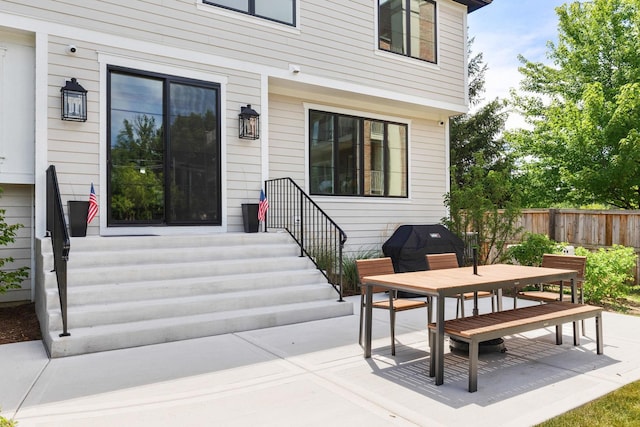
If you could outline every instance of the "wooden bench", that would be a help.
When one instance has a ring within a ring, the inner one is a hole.
[[[445,321],[444,329],[446,334],[461,341],[468,343],[469,349],[469,392],[477,392],[477,374],[479,343],[485,341],[523,332],[554,326],[556,327],[556,344],[562,344],[562,324],[595,317],[596,327],[597,354],[603,354],[602,325],[602,308],[594,306],[564,302],[554,302],[552,303],[539,305]],[[429,327],[431,338],[431,342],[435,342],[436,324],[430,322]],[[435,369],[433,357],[430,362],[430,376],[435,376]],[[579,335],[574,327],[574,345],[579,345]]]

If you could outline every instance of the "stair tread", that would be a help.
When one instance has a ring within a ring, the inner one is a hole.
[[[93,252],[97,246],[104,251],[120,251],[123,246],[140,249],[151,248],[157,248],[159,243],[166,244],[173,248],[198,247],[222,247],[230,244],[271,244],[287,242],[291,244],[291,240],[287,233],[278,232],[260,233],[238,233],[228,232],[226,233],[203,234],[157,235],[104,236],[88,236],[80,238],[71,238],[71,247],[86,252]]]
[[[259,279],[282,276],[283,273],[302,275],[315,276],[325,278],[316,269],[301,269],[297,270],[285,270],[269,271],[257,273],[243,273],[200,277],[202,276],[179,278],[173,278],[157,280],[122,282],[116,282],[88,285],[75,285],[69,286],[69,294],[81,291],[85,291],[97,289],[104,290],[109,290],[110,288],[139,287],[152,287],[164,285],[186,284],[196,284],[209,283],[213,284],[230,280],[234,281],[245,280],[249,281]],[[53,289],[56,293],[58,289]]]
[[[283,288],[256,289],[233,292],[216,293],[205,295],[200,294],[196,295],[177,297],[164,298],[119,302],[88,304],[67,307],[71,318],[73,313],[88,312],[107,312],[115,310],[128,308],[135,309],[140,307],[159,306],[170,304],[174,305],[217,300],[230,300],[235,299],[241,296],[248,298],[254,298],[267,295],[274,295],[306,290],[324,290],[332,286],[327,283],[318,283],[314,284],[296,285]]]
[[[69,288],[79,285],[96,285],[108,282],[112,283],[135,282],[154,280],[162,280],[174,278],[186,278],[253,273],[264,273],[270,271],[277,271],[281,272],[292,270],[315,269],[314,265],[309,259],[296,256],[266,258],[257,257],[216,261],[205,260],[194,262],[186,262],[174,264],[159,263],[155,264],[150,263],[146,264],[115,266],[106,267],[104,266],[68,268],[67,275]]]
[[[255,242],[242,245],[226,244],[206,246],[188,246],[176,248],[174,247],[163,247],[153,248],[154,252],[167,252],[172,253],[176,252],[176,249],[188,249],[193,248],[208,251],[220,251],[225,249],[243,247],[241,248],[254,247],[283,248],[288,249],[297,247],[295,243],[277,242],[267,243]],[[98,254],[105,254],[114,252],[114,250],[108,248],[100,247],[101,248],[83,249],[82,252],[76,252],[74,256],[90,256]],[[119,248],[116,252],[121,253],[139,253],[141,249],[139,248],[128,248]]]
[[[182,248],[168,248],[162,247],[154,249],[152,256],[147,256],[144,250],[124,248],[118,251],[110,250],[98,250],[78,252],[73,253],[69,261],[68,268],[72,269],[89,268],[95,268],[89,263],[98,262],[100,266],[104,266],[117,261],[120,265],[137,265],[141,262],[149,263],[160,262],[164,264],[170,264],[183,263],[187,257],[197,258],[197,262],[205,262],[228,261],[245,253],[250,254],[258,253],[261,258],[271,258],[289,256],[297,253],[298,249],[295,244],[287,243],[261,244],[256,243],[242,246],[236,245]]]
[[[204,264],[217,264],[226,265],[230,264],[241,265],[246,264],[247,259],[241,259],[202,260],[190,262],[183,262],[175,263],[181,266],[198,266]],[[75,267],[68,263],[68,273],[84,273],[84,271],[98,272],[105,271],[112,271],[113,266],[99,266],[95,267],[89,266],[79,266]],[[152,263],[146,264],[135,264],[119,265],[120,268],[134,268],[138,270],[142,269],[147,270],[157,270],[161,266],[165,266],[168,268],[173,268],[175,267],[174,263],[167,264],[163,263],[159,265]],[[272,263],[278,258],[290,260],[300,260],[299,263],[305,263],[309,260],[303,257],[281,256],[275,257],[257,257],[251,258],[252,263],[267,262]]]
[[[336,306],[345,315],[353,315],[353,305],[348,302],[339,303],[335,300],[323,300],[321,301],[311,301],[288,304],[275,305],[253,308],[210,313],[205,313],[167,318],[149,319],[132,322],[108,324],[74,328],[69,330],[71,337],[79,338],[83,336],[97,336],[103,334],[109,334],[113,333],[126,334],[126,329],[140,329],[142,330],[165,326],[175,326],[179,324],[186,324],[194,322],[223,320],[235,318],[250,317],[260,314],[268,314],[273,313],[282,314],[292,310],[306,311],[315,308]],[[53,340],[60,340],[66,337],[59,337],[55,332]],[[345,305],[339,308],[338,305]]]

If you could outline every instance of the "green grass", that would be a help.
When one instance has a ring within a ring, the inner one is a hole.
[[[599,427],[613,427],[638,426],[640,423],[640,381],[637,381],[612,392],[600,398],[559,416],[538,425],[538,427],[576,427],[580,426]]]

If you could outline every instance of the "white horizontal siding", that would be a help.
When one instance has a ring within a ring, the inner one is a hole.
[[[67,200],[88,200],[91,184],[93,183],[100,204],[102,192],[99,173],[100,151],[99,137],[100,95],[99,69],[96,60],[96,48],[90,49],[89,45],[80,41],[52,37],[49,43],[47,114],[48,118],[47,165],[55,165],[63,206],[66,212],[68,205]],[[60,120],[60,88],[72,77],[76,77],[78,81],[87,91],[87,105],[88,121],[83,123],[64,121]],[[88,227],[88,234],[98,233],[99,216]],[[77,45],[77,52],[74,56],[66,55],[66,47],[69,43]]]
[[[226,106],[221,107],[227,109],[226,114],[227,120],[226,127],[227,131],[226,140],[221,141],[227,156],[222,159],[226,166],[226,194],[228,227],[229,231],[243,231],[241,207],[242,203],[258,203],[262,183],[262,169],[261,144],[259,140],[242,140],[238,138],[238,115],[242,105],[251,104],[256,111],[261,112],[260,85],[260,78],[254,74],[227,70],[218,70],[229,78]]]
[[[0,208],[5,211],[4,218],[7,225],[22,224],[21,228],[17,230],[15,242],[4,246],[0,246],[0,258],[13,257],[14,262],[5,264],[2,269],[8,271],[23,267],[31,267],[31,262],[33,235],[33,186],[27,185],[0,184],[3,191],[0,195]],[[10,290],[5,294],[0,296],[0,302],[9,301],[18,301],[31,300],[31,277],[22,283],[21,289]]]
[[[314,46],[308,65],[326,77],[362,84],[374,85],[378,88],[427,97],[436,100],[463,103],[464,95],[464,67],[460,67],[461,62],[451,63],[443,52],[459,43],[461,49],[465,45],[451,36],[450,32],[440,30],[439,49],[442,60],[438,66],[392,54],[375,55],[376,40],[375,33],[375,2],[363,0],[337,3],[332,3],[328,9],[325,2],[303,2],[302,7],[308,19],[300,38],[303,45],[314,43],[325,48],[321,50]],[[459,22],[459,33],[464,34],[463,20],[464,16],[460,9],[442,7],[439,12],[440,20],[437,26],[446,28],[456,21]],[[335,20],[334,16],[350,16],[349,21]],[[362,13],[349,15],[357,7]],[[366,31],[353,31],[355,27]],[[344,38],[354,39],[348,43]]]
[[[304,112],[302,100],[272,95],[269,101],[270,139],[269,178],[276,178],[290,177],[297,183],[304,188],[305,182],[305,151],[306,137],[304,133]]]
[[[240,204],[255,201],[262,185],[262,141],[245,141],[237,139],[237,116],[240,106],[250,103],[259,111],[264,91],[259,73],[287,70],[290,63],[301,65],[301,74],[366,88],[373,88],[418,99],[464,107],[465,9],[449,0],[438,0],[438,48],[439,64],[435,65],[376,50],[375,1],[328,2],[320,0],[301,0],[299,28],[294,28],[232,13],[216,13],[217,8],[199,5],[195,0],[156,1],[87,0],[80,9],[73,0],[42,0],[35,6],[18,1],[0,0],[0,11],[52,23],[48,46],[47,163],[56,164],[65,207],[67,199],[87,199],[91,181],[95,185],[99,200],[103,194],[100,172],[104,157],[101,147],[102,88],[100,65],[96,58],[104,53],[171,68],[176,76],[190,70],[225,78],[226,120],[223,126],[227,133],[224,141],[225,197],[230,232],[240,229]],[[445,187],[444,129],[424,117],[438,117],[438,111],[416,110],[412,118],[411,196],[391,223],[424,211],[432,219],[441,211],[441,197]],[[290,176],[305,185],[305,142],[303,101],[272,94],[267,117],[263,117],[269,128],[269,166],[268,177]],[[85,123],[62,122],[59,118],[59,89],[69,77],[75,77],[88,91],[89,120]],[[332,93],[332,105],[374,113],[407,114],[413,104],[359,101],[353,101],[343,94]],[[74,33],[60,30],[62,24],[95,33],[91,41],[73,37]],[[227,58],[232,65],[210,64],[210,55]],[[129,48],[151,42],[156,54]],[[75,44],[79,50],[74,56],[66,53],[67,44]],[[191,55],[189,61],[178,57],[176,48]],[[97,234],[99,221],[93,221],[88,234]],[[56,30],[65,33],[68,37],[57,36]],[[424,162],[438,167],[426,167]],[[306,101],[320,102],[318,98]]]
[[[202,74],[212,76],[210,81],[216,82],[220,75],[226,82],[222,88],[226,102],[222,107],[225,111],[226,120],[223,124],[226,131],[226,139],[221,142],[225,156],[223,160],[226,170],[225,189],[229,231],[238,231],[242,229],[240,207],[242,203],[252,202],[258,199],[262,178],[260,141],[238,140],[238,114],[242,105],[251,104],[259,111],[261,98],[260,75],[217,67],[201,63],[191,63],[166,57],[159,58],[149,54],[115,47],[74,41],[78,49],[76,55],[70,56],[65,53],[66,46],[73,41],[64,38],[50,37],[48,105],[49,124],[47,162],[56,165],[63,204],[66,210],[67,200],[88,200],[90,186],[93,181],[99,202],[104,193],[100,183],[100,163],[105,160],[105,153],[101,153],[100,135],[100,102],[101,96],[100,65],[96,58],[96,51],[109,55],[135,59],[137,69],[144,71],[157,71],[154,67],[158,64],[171,75],[184,76],[187,70],[196,70]],[[60,121],[59,91],[65,80],[75,76],[88,92],[88,120],[84,123]],[[99,234],[99,217],[88,226],[88,234]],[[106,194],[101,206],[106,207]]]
[[[441,218],[445,216],[443,197],[446,191],[447,177],[445,163],[444,127],[434,121],[411,119],[410,132],[410,198],[403,199],[324,196],[313,196],[314,201],[348,234],[347,251],[378,249],[400,224],[427,224],[440,223]],[[291,176],[303,189],[305,185],[304,164],[307,137],[298,132],[292,133],[278,132],[278,129],[296,129],[303,130],[305,126],[304,103],[313,101],[280,96],[271,96],[269,105],[272,134],[269,161],[271,178]],[[384,115],[384,105],[371,105],[371,109],[377,110],[377,116]],[[367,117],[368,113],[353,111],[353,114]],[[348,100],[342,108],[349,108]]]
[[[372,0],[352,0],[345,2],[329,2],[322,0],[301,0],[298,29],[232,12],[221,13],[218,7],[203,5],[194,0],[167,1],[86,0],[80,8],[73,0],[40,0],[35,7],[16,0],[10,1],[1,1],[2,9],[8,12],[127,38],[210,54],[284,70],[292,63],[300,65],[304,74],[362,85],[464,106],[465,92],[464,82],[465,20],[466,8],[447,0],[438,0],[438,45],[439,63],[435,65],[387,53],[376,52],[376,2]],[[76,44],[83,40],[69,40]]]

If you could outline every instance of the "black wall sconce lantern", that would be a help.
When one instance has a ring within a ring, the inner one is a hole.
[[[61,93],[61,120],[78,121],[85,122],[87,119],[87,91],[77,82],[76,78],[72,78],[70,82],[67,79],[65,86],[60,89]]]
[[[259,115],[256,111],[252,109],[250,103],[246,107],[242,106],[241,111],[239,115],[239,139],[247,139],[254,140],[259,139]]]

